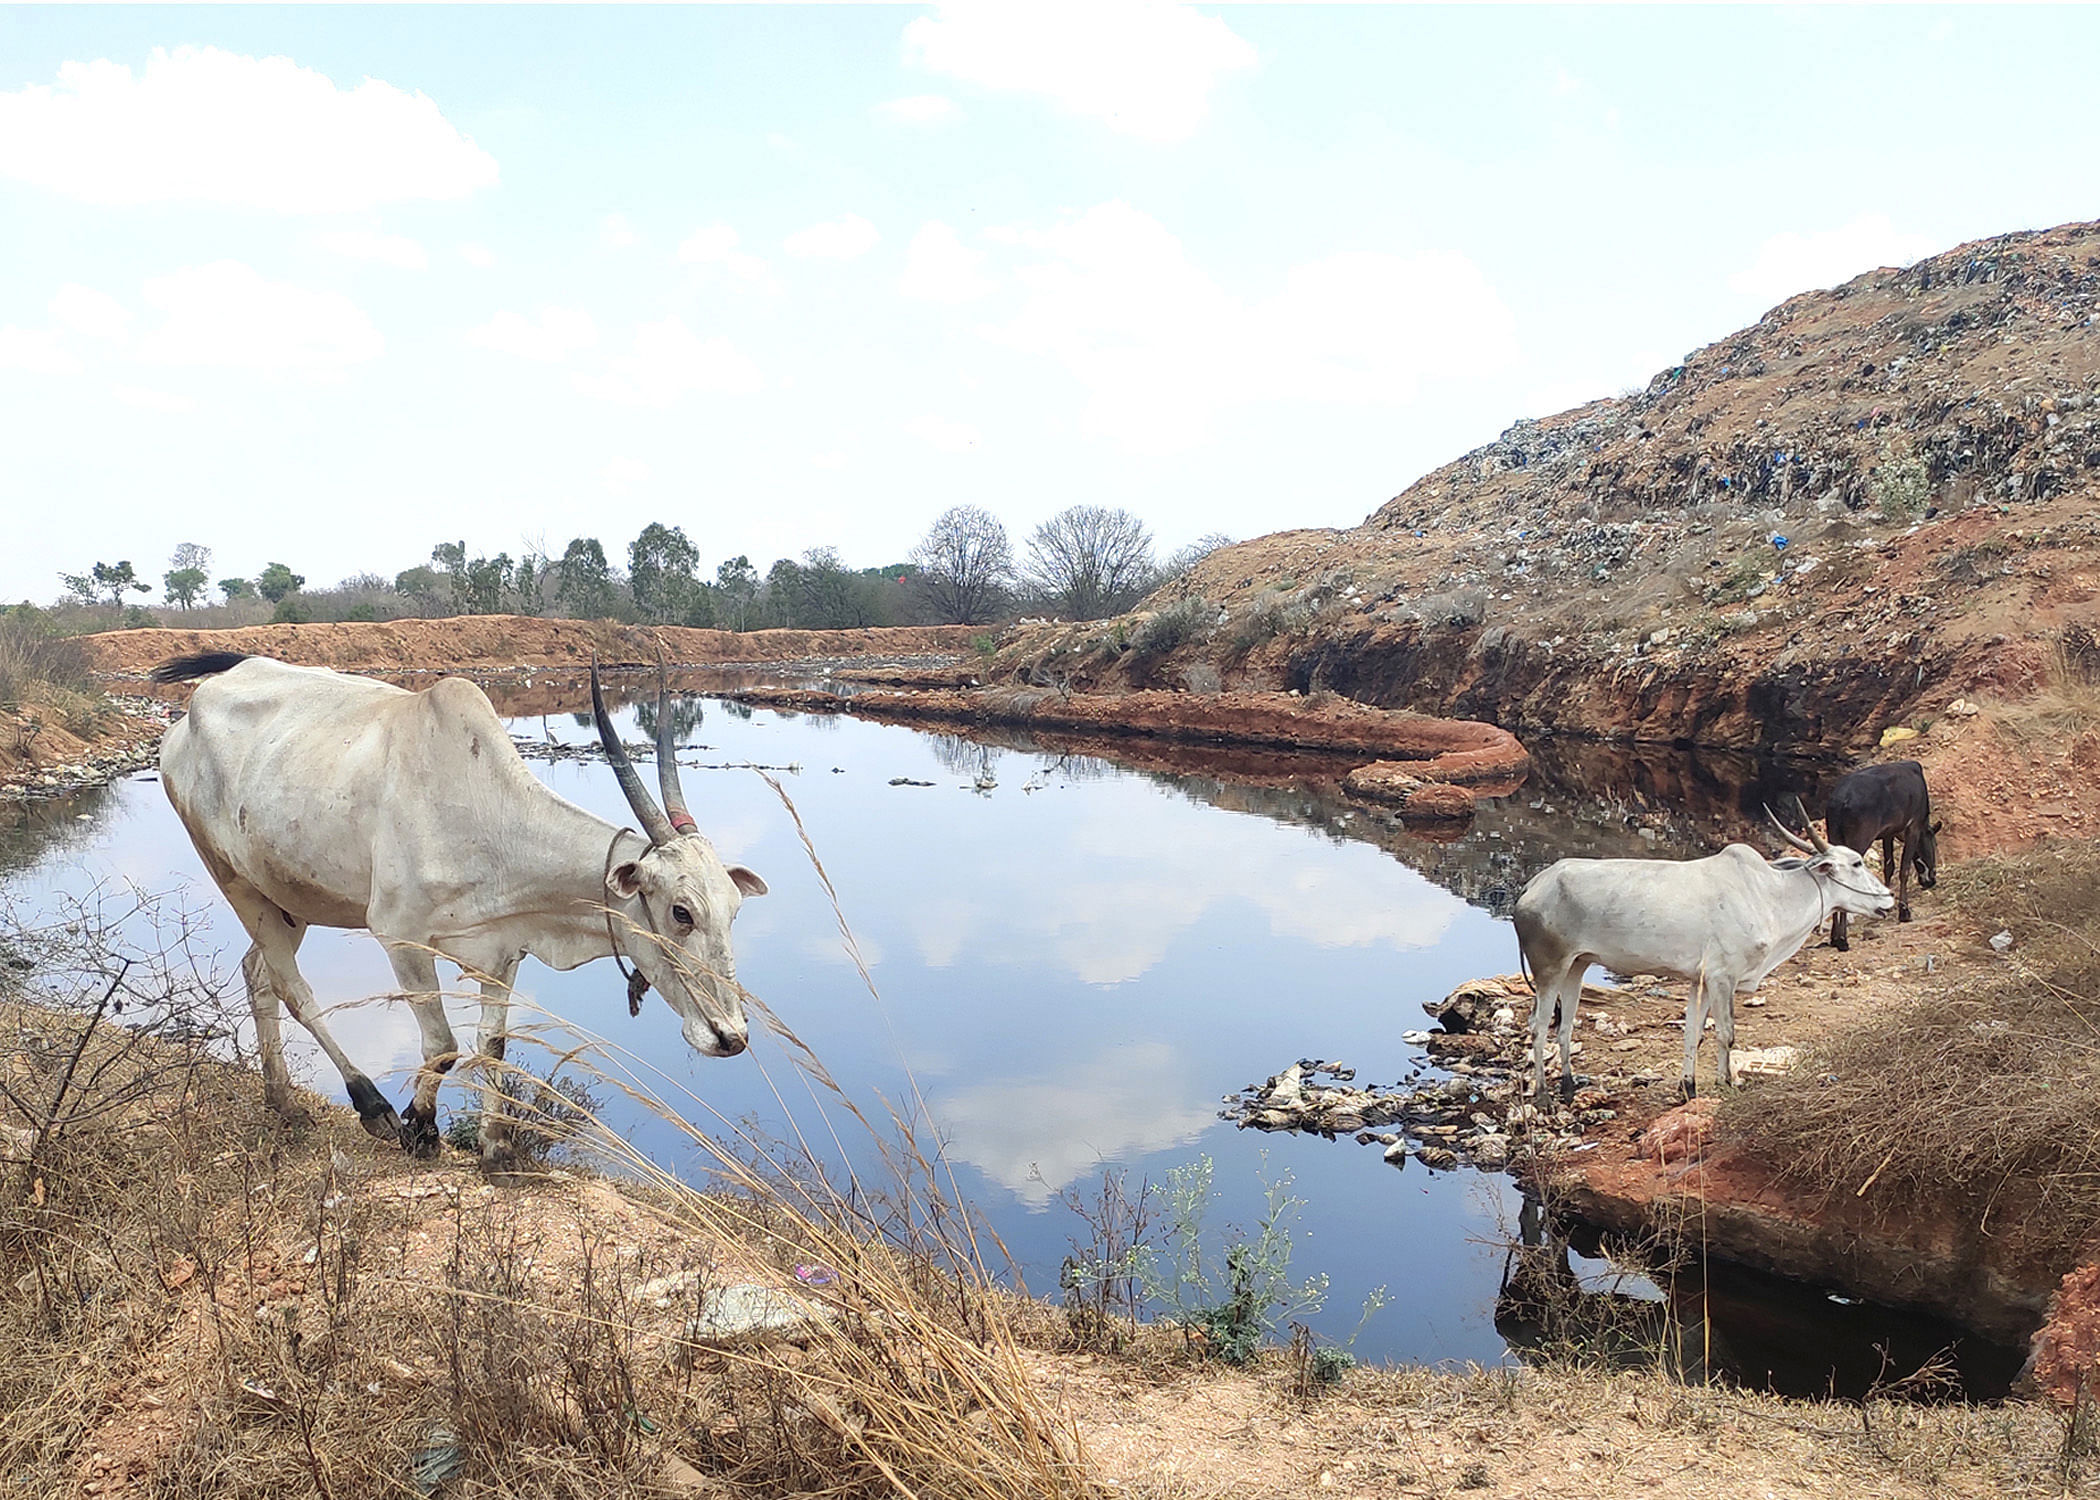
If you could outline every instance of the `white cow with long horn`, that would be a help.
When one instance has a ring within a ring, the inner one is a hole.
[[[643,833],[618,828],[550,791],[526,767],[484,692],[467,680],[448,677],[417,693],[369,679],[221,651],[174,658],[150,673],[160,683],[202,680],[161,746],[162,783],[200,856],[253,940],[242,964],[257,1029],[267,1103],[281,1113],[295,1113],[280,1039],[280,1001],[334,1062],[367,1131],[422,1155],[436,1152],[435,1093],[459,1052],[440,995],[435,961],[448,958],[480,983],[479,1053],[502,1060],[512,977],[527,954],[559,970],[622,953],[645,979],[680,1017],[686,1041],[705,1056],[734,1056],[748,1045],[748,1025],[731,953],[731,924],[743,900],[767,889],[751,870],[725,864],[694,824],[679,786],[672,722],[660,667],[656,748],[663,808],[652,802],[612,729],[592,662],[592,703],[604,748]],[[400,1116],[333,1039],[294,959],[312,925],[369,930],[383,945],[420,1027],[423,1059],[411,1104]],[[484,1082],[483,1155],[496,1162],[509,1154],[495,1067]]]
[[[1557,1006],[1561,1096],[1570,1099],[1576,1089],[1570,1053],[1582,978],[1593,963],[1620,974],[1655,973],[1692,981],[1685,1023],[1682,1092],[1694,1098],[1696,1056],[1707,1015],[1716,1018],[1719,1080],[1733,1085],[1734,995],[1753,993],[1765,977],[1796,952],[1834,910],[1869,916],[1891,910],[1896,899],[1853,849],[1828,844],[1796,800],[1807,838],[1796,835],[1766,809],[1781,837],[1807,857],[1768,861],[1748,845],[1733,842],[1714,855],[1688,861],[1571,858],[1557,861],[1532,879],[1518,899],[1513,916],[1522,962],[1536,991],[1532,1021],[1534,1094],[1544,1096],[1546,1036]]]

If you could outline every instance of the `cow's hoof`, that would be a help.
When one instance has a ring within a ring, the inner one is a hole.
[[[1695,1082],[1686,1079],[1681,1086],[1683,1098],[1687,1103],[1697,1098]]]
[[[1573,1079],[1563,1078],[1560,1082],[1558,1092],[1561,1104],[1572,1104],[1577,1089]]]
[[[401,1138],[403,1126],[399,1117],[391,1107],[385,1107],[382,1112],[360,1116],[360,1124],[368,1134],[383,1142],[394,1143]]]
[[[1846,952],[1850,950],[1849,939],[1837,938],[1833,937],[1831,944],[1832,948],[1837,951]]]
[[[425,1117],[412,1105],[399,1126],[398,1135],[401,1146],[411,1156],[420,1159],[429,1159],[437,1156],[441,1148],[441,1140],[434,1119]]]
[[[1900,923],[1908,923],[1912,921],[1912,912],[1909,906],[1905,905],[1898,908],[1898,919]]]
[[[505,1173],[515,1170],[519,1163],[519,1157],[513,1143],[508,1140],[489,1140],[485,1138],[481,1144],[480,1153],[483,1169],[490,1173]]]

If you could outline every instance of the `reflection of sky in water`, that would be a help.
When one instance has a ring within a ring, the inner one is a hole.
[[[1049,1287],[1080,1221],[1052,1202],[1060,1189],[1087,1196],[1105,1163],[1154,1179],[1201,1151],[1217,1158],[1215,1225],[1250,1224],[1261,1204],[1260,1170],[1291,1170],[1305,1199],[1295,1273],[1329,1272],[1335,1285],[1320,1331],[1346,1338],[1366,1290],[1387,1282],[1396,1294],[1357,1345],[1370,1356],[1494,1358],[1501,1352],[1489,1318],[1500,1254],[1482,1245],[1511,1196],[1505,1180],[1392,1171],[1370,1147],[1237,1132],[1214,1118],[1220,1097],[1305,1055],[1344,1059],[1367,1081],[1391,1082],[1414,1061],[1399,1033],[1425,1023],[1419,1006],[1469,975],[1514,967],[1510,931],[1376,848],[1201,804],[1139,775],[1063,774],[1049,757],[995,749],[964,757],[913,731],[852,720],[733,714],[709,703],[685,760],[800,766],[784,777],[883,997],[871,998],[846,954],[829,904],[779,800],[749,769],[687,770],[687,797],[724,856],[759,871],[772,893],[746,904],[736,926],[740,976],[823,1060],[846,1093],[865,1108],[912,1098],[914,1073],[965,1193],[985,1211],[1035,1288]],[[809,1139],[828,1139],[781,1045],[758,1031],[750,1056],[714,1061],[690,1054],[660,998],[629,1021],[617,972],[603,961],[563,975],[529,962],[519,975],[520,995],[663,1068],[672,1095],[690,1089],[714,1114],[784,1134],[783,1097]],[[246,945],[154,783],[138,780],[118,788],[119,815],[47,861],[32,880],[74,886],[110,876],[162,891],[186,881],[231,970]],[[405,1006],[349,1003],[393,984],[383,953],[367,935],[314,930],[300,956],[341,1043],[400,1102],[419,1052]],[[602,762],[532,763],[559,793],[619,822],[633,822]],[[618,1100],[611,1111],[642,1147],[684,1161],[671,1129]],[[340,1083],[302,1032],[286,1026],[298,1076],[339,1097]],[[464,995],[450,1005],[461,1040],[471,1038],[476,1006]],[[563,740],[589,738],[566,714],[543,721]],[[987,759],[998,783],[986,796],[967,789]],[[931,787],[889,786],[893,776],[935,782]]]

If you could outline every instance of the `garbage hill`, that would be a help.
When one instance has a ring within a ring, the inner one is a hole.
[[[1372,704],[1496,722],[1519,733],[1834,753],[1870,746],[1886,727],[1923,724],[1960,695],[2026,693],[2100,678],[2100,223],[2005,235],[1797,297],[1657,374],[1643,390],[1511,426],[1495,440],[1425,475],[1352,529],[1284,532],[1217,550],[1122,619],[1034,629],[1001,653],[1011,676],[1067,690],[1149,687],[1329,690]]]

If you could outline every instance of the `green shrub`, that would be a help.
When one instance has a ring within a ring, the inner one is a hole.
[[[1929,471],[1923,459],[1909,453],[1899,454],[1885,448],[1870,480],[1870,491],[1884,519],[1896,524],[1907,524],[1921,516],[1930,499],[1931,489]]]
[[[303,598],[293,593],[279,601],[271,617],[270,624],[303,624],[311,622],[313,615],[311,605]]]
[[[1218,607],[1202,596],[1192,596],[1161,610],[1139,625],[1132,638],[1133,648],[1144,657],[1161,656],[1186,643],[1206,638],[1215,626]]]

